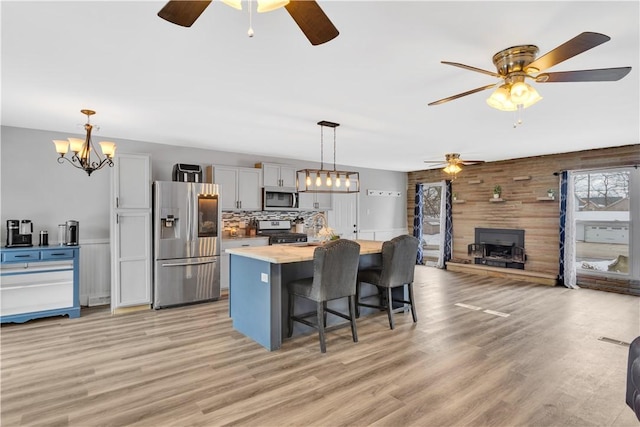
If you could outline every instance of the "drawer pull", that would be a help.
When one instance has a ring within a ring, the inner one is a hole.
[[[66,256],[67,254],[63,252],[64,253],[52,253],[49,255],[54,256]]]
[[[22,255],[15,255],[15,258],[29,258],[33,256],[29,254],[24,254]]]

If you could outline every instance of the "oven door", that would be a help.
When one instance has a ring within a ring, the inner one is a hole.
[[[282,189],[265,187],[263,193],[263,210],[267,211],[270,210],[293,210],[298,208],[298,193],[292,190],[284,190]]]

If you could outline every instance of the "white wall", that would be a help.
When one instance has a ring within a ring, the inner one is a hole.
[[[108,168],[94,172],[89,178],[86,173],[67,164],[58,165],[52,139],[65,139],[71,135],[57,132],[2,126],[0,144],[0,194],[1,242],[3,246],[6,241],[6,219],[31,219],[34,223],[34,239],[36,243],[39,230],[48,230],[51,244],[57,240],[56,225],[70,219],[78,220],[80,224],[80,241],[109,238],[109,216],[110,172]],[[361,191],[358,195],[360,218],[360,230],[383,230],[406,229],[406,199],[407,173],[348,167],[361,173]],[[101,135],[96,141],[104,139],[116,142],[118,152],[129,153],[146,153],[151,155],[153,180],[170,180],[172,168],[175,163],[186,163],[203,165],[212,164],[252,167],[258,162],[268,162],[292,164],[300,168],[317,168],[320,164],[279,158],[257,157],[249,155],[112,138],[106,135]],[[402,196],[398,198],[366,196],[366,189],[401,191]],[[346,168],[340,164],[337,168]]]

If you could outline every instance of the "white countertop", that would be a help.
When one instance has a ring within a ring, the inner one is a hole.
[[[313,260],[313,254],[317,245],[302,246],[284,245],[277,245],[253,247],[247,247],[226,249],[225,252],[230,254],[243,256],[276,264],[281,264]],[[360,251],[360,255],[381,253],[383,241],[361,240],[354,240],[361,245]]]

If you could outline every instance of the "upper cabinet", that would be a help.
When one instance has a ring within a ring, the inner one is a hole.
[[[302,192],[298,193],[299,201],[299,210],[332,210],[332,200],[331,193],[310,193]]]
[[[113,184],[114,208],[119,209],[151,209],[151,167],[150,156],[145,154],[117,154],[115,164],[113,178]]]
[[[262,170],[257,168],[232,167],[228,166],[207,166],[206,171],[207,181],[220,185],[220,202],[222,210],[262,210],[261,198],[262,176]]]
[[[290,165],[263,163],[256,164],[256,168],[262,168],[263,180],[263,185],[266,187],[285,187],[296,188],[296,168]]]

